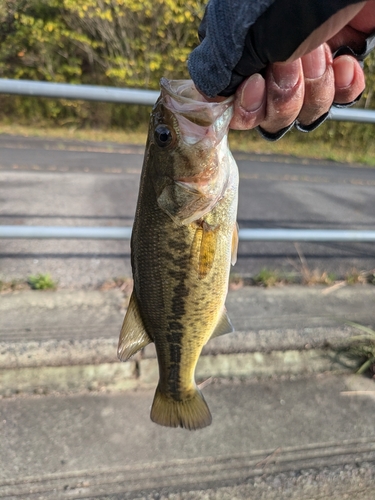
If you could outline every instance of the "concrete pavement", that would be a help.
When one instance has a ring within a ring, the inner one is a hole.
[[[375,476],[375,457],[374,398],[356,395],[357,391],[369,389],[362,378],[358,385],[351,377],[327,375],[317,376],[235,382],[221,381],[206,387],[204,393],[213,414],[213,422],[210,427],[196,432],[158,427],[149,420],[149,411],[154,389],[141,389],[135,391],[5,398],[0,403],[0,499],[93,499],[221,499],[313,500],[330,498],[357,500],[372,499]]]
[[[372,499],[375,470],[374,382],[369,378],[353,376],[353,364],[344,366],[335,359],[335,350],[358,332],[343,321],[349,320],[375,328],[374,312],[375,290],[373,286],[358,285],[335,288],[287,286],[268,289],[248,287],[230,291],[226,305],[236,327],[235,333],[218,338],[207,344],[197,370],[198,380],[214,377],[203,390],[213,415],[213,425],[203,430],[194,432],[158,427],[149,420],[149,410],[157,380],[157,365],[151,345],[127,364],[116,362],[116,347],[118,334],[127,304],[129,290],[36,292],[32,291],[4,294],[0,298],[0,498],[51,499],[70,498],[143,499],[290,499],[307,500],[322,498]]]

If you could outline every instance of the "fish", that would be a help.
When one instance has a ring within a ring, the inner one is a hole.
[[[211,424],[212,418],[209,408],[195,381],[195,369],[203,347],[211,338],[234,331],[225,306],[231,264],[236,262],[238,239],[237,213],[238,195],[238,168],[228,146],[228,130],[233,111],[233,97],[220,102],[210,102],[201,95],[191,80],[168,80],[164,78],[160,81],[161,93],[152,110],[140,182],[139,193],[131,239],[131,260],[134,286],[121,330],[118,347],[118,357],[123,362],[153,341],[155,345],[159,369],[159,379],[151,409],[150,420],[163,426],[184,428],[190,430],[201,429]]]

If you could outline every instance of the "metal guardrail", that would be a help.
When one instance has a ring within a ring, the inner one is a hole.
[[[110,239],[122,239],[127,240],[131,238],[132,227],[87,227],[35,226],[0,226],[0,238],[15,239]],[[324,242],[375,242],[375,231],[349,230],[322,230],[290,229],[248,229],[244,228],[239,230],[239,237],[240,241],[276,241],[285,242],[289,241]]]
[[[87,100],[105,102],[146,105],[152,106],[158,97],[159,91],[138,89],[120,88],[104,86],[67,84],[34,81],[26,80],[0,79],[0,93],[17,95],[78,100]],[[367,123],[375,123],[375,110],[370,110],[354,108],[332,108],[330,112],[329,118],[333,120],[358,122]]]
[[[0,79],[0,93],[18,95],[41,97],[70,99],[145,105],[153,106],[159,94],[157,91],[137,89],[121,89],[113,87],[65,84],[22,80]],[[37,226],[0,226],[0,238],[17,239],[61,239],[130,239],[132,227],[59,227]],[[241,241],[274,241],[345,242],[352,241],[371,242],[375,241],[375,231],[341,230],[274,229],[273,229],[240,229],[239,236]],[[362,109],[332,108],[329,118],[333,120],[369,123],[375,123],[375,111]]]
[[[340,108],[332,107],[330,111],[328,119],[339,121],[345,121],[365,123],[375,123],[375,110],[371,110],[358,108]]]
[[[130,239],[132,230],[132,227],[72,227],[50,226],[31,226],[10,225],[6,226],[0,226],[0,238],[9,239]]]
[[[149,90],[120,88],[103,86],[66,84],[22,80],[0,79],[0,93],[18,95],[53,98],[58,98],[76,100],[84,100],[119,103],[147,105],[153,106],[160,92]]]

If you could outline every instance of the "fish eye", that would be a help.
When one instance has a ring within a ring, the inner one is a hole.
[[[172,143],[173,136],[171,131],[170,128],[165,125],[159,125],[155,128],[154,137],[156,142],[158,146],[164,148],[170,145],[171,141]]]

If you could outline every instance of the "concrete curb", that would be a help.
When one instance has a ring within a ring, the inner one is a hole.
[[[40,393],[106,389],[123,390],[156,385],[158,378],[158,370],[154,346],[149,346],[127,363],[120,364],[116,357],[117,342],[127,300],[118,289],[106,292],[92,291],[63,291],[54,292],[22,292],[1,296],[0,313],[3,325],[0,332],[0,395],[6,396],[16,393]],[[198,364],[196,375],[198,382],[211,377],[268,377],[273,375],[308,374],[330,371],[353,371],[354,364],[344,367],[335,358],[335,350],[346,343],[357,331],[342,321],[346,319],[374,327],[375,288],[371,286],[347,287],[327,295],[321,287],[312,288],[292,286],[269,289],[247,287],[228,293],[227,307],[234,323],[241,330],[213,340],[206,345]]]

